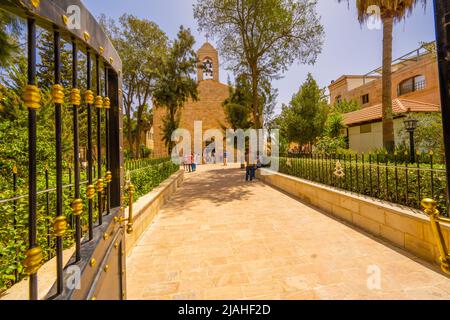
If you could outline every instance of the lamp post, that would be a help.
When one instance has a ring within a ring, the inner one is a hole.
[[[408,132],[409,132],[410,140],[410,163],[415,163],[415,149],[414,136],[414,132],[417,128],[418,124],[418,120],[410,116],[408,116],[404,122],[405,127]]]

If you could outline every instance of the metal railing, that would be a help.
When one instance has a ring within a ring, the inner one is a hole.
[[[375,198],[415,208],[420,209],[422,197],[427,196],[436,199],[438,208],[443,212],[447,212],[448,204],[446,193],[446,171],[442,165],[436,165],[433,153],[424,154],[418,153],[414,164],[408,163],[408,155],[374,153],[370,154],[321,154],[309,153],[305,154],[289,155],[285,157],[280,157],[280,173],[286,174]]]
[[[27,65],[27,84],[23,89],[23,102],[28,111],[28,169],[25,175],[27,193],[2,202],[2,206],[12,206],[11,214],[21,242],[17,249],[21,265],[17,264],[18,269],[23,267],[23,273],[29,275],[29,299],[38,299],[38,272],[43,262],[51,256],[56,256],[57,279],[51,294],[53,299],[67,295],[66,291],[63,259],[63,250],[74,242],[75,254],[70,263],[83,269],[89,255],[93,254],[92,249],[82,248],[82,237],[86,233],[85,242],[93,241],[96,228],[103,229],[103,216],[110,215],[111,209],[120,207],[123,176],[121,170],[123,158],[120,151],[121,120],[120,93],[121,61],[116,51],[99,24],[79,0],[38,1],[30,0],[15,1],[5,0],[0,2],[0,8],[26,21]],[[40,136],[37,123],[43,101],[42,96],[46,91],[50,91],[51,106],[54,111],[55,162],[50,164],[56,185],[50,186],[48,168],[45,173],[45,188],[39,192],[37,142]],[[53,33],[53,41],[48,44],[52,51],[53,85],[49,88],[40,88],[37,79],[37,55],[38,27]],[[72,120],[71,133],[72,139],[72,164],[69,182],[64,176],[63,157],[63,129],[63,110],[66,106],[70,110]],[[62,88],[62,56],[63,40],[71,47],[71,82],[69,88]],[[87,123],[87,162],[86,171],[82,173],[80,158],[80,125],[85,118]],[[74,29],[68,27],[67,7],[73,5],[80,9],[80,27]],[[80,57],[84,53],[87,68],[81,72]],[[27,213],[19,219],[17,213],[21,205]],[[13,192],[17,192],[17,171],[14,180]],[[82,88],[80,80],[85,80],[86,85]],[[97,159],[96,169],[94,162],[94,151]],[[16,271],[14,281],[20,276]],[[81,113],[87,113],[83,119]],[[43,250],[45,246],[52,248]],[[84,79],[79,78],[84,73]]]
[[[27,231],[23,226],[28,210],[28,203],[27,184],[18,182],[23,175],[14,165],[11,175],[11,185],[3,185],[4,190],[0,191],[0,210],[3,214],[0,220],[0,243],[11,242],[7,249],[15,253],[8,259],[2,259],[0,266],[0,274],[7,278],[9,283],[5,287],[9,287],[21,280],[26,275],[21,268],[21,262],[24,258],[22,247],[26,241]],[[46,245],[42,246],[43,262],[50,260],[57,254],[52,222],[52,214],[56,211],[55,202],[57,189],[55,185],[56,181],[55,172],[50,170],[46,165],[43,173],[39,174],[40,180],[38,185],[44,188],[37,191],[38,222],[37,227],[43,231],[40,235],[40,242],[45,241]],[[126,172],[129,173],[127,184],[123,189],[122,208],[131,202],[124,193],[140,195],[147,190],[140,190],[141,181],[139,181],[141,176],[136,174],[146,170],[150,171],[156,167],[172,162],[169,157],[148,159],[130,160],[125,163]],[[64,239],[63,247],[67,248],[73,246],[75,239],[75,217],[70,206],[74,185],[74,172],[71,165],[63,169],[63,203],[68,204],[63,209],[67,222],[67,228]],[[173,173],[174,169],[165,170],[161,168],[158,172],[158,181],[153,181],[149,188],[154,187]],[[83,194],[87,191],[88,184],[87,175],[87,168],[81,170],[79,185]],[[89,222],[86,216],[81,216],[81,238],[89,234]],[[93,204],[93,221],[97,221],[98,203],[96,200]],[[131,231],[133,222],[132,217],[127,224],[127,230]],[[102,194],[102,205],[106,208],[106,196]],[[88,199],[84,199],[83,206],[88,207]],[[95,178],[97,169],[94,162],[93,172]],[[11,236],[11,228],[16,232]],[[129,186],[137,184],[138,188],[133,187]],[[4,270],[10,270],[5,275]],[[103,164],[103,171],[105,170],[105,164]],[[126,218],[120,221],[125,222]]]

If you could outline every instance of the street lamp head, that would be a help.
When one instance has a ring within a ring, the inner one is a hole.
[[[417,128],[418,124],[418,120],[411,117],[408,117],[404,122],[405,127],[408,132],[414,132]]]

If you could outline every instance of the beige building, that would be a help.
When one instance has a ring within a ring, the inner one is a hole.
[[[197,52],[199,63],[197,79],[198,79],[198,101],[188,101],[183,108],[181,115],[180,127],[190,131],[192,139],[192,150],[194,150],[194,125],[195,121],[202,121],[203,134],[206,130],[213,129],[220,129],[229,127],[227,122],[222,104],[224,100],[228,98],[229,94],[229,86],[219,82],[219,58],[218,51],[207,41]],[[162,127],[163,120],[167,110],[163,108],[155,108],[154,111],[153,141],[155,154],[160,155],[167,155],[167,148],[163,140]]]
[[[427,44],[414,51],[394,61],[392,68],[392,89],[394,120],[394,130],[396,134],[403,126],[404,117],[410,112],[440,112],[440,102],[437,60],[433,44]],[[344,115],[344,123],[348,128],[344,134],[348,136],[350,149],[361,152],[366,152],[383,147],[382,136],[382,86],[381,69],[377,69],[366,75],[343,75],[329,86],[331,104],[344,100],[359,102],[363,109]],[[400,142],[397,135],[396,143]]]

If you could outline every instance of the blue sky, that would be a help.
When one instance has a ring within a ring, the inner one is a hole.
[[[331,81],[336,79],[343,74],[363,74],[381,66],[382,30],[369,30],[366,25],[361,26],[357,20],[354,8],[355,0],[350,0],[350,7],[345,3],[338,4],[336,0],[320,0],[317,9],[325,29],[326,37],[322,52],[318,58],[315,65],[309,66],[294,64],[284,76],[284,78],[273,82],[273,86],[279,89],[278,106],[289,101],[305,79],[308,72],[311,72],[320,85],[324,87],[329,85]],[[110,17],[117,18],[124,13],[128,13],[154,21],[167,33],[170,38],[175,38],[180,25],[190,27],[197,39],[197,49],[205,40],[205,36],[197,31],[197,25],[193,15],[192,6],[197,0],[83,0],[88,9],[96,16],[103,13]],[[425,11],[419,4],[412,15],[402,22],[395,26],[394,35],[393,53],[394,59],[418,47],[420,41],[430,41],[435,39],[432,1],[429,2]],[[226,83],[228,72],[222,68],[220,76],[222,82]],[[210,40],[214,45],[214,39]]]

